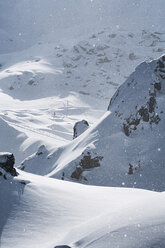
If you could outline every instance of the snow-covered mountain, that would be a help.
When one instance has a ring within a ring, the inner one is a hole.
[[[103,101],[104,106],[106,107],[107,101],[119,84],[123,83],[125,77],[129,76],[133,69],[141,62],[147,59],[156,58],[161,55],[165,48],[164,42],[165,38],[163,27],[165,18],[164,15],[165,4],[163,0],[153,1],[144,0],[146,1],[128,0],[123,1],[105,0],[101,1],[79,0],[78,4],[76,0],[66,1],[57,1],[49,0],[48,2],[32,0],[28,1],[8,0],[0,4],[0,29],[2,33],[0,37],[0,46],[1,52],[0,63],[1,70],[0,74],[1,84],[1,88],[6,93],[14,97],[23,100],[28,99],[33,99],[61,94],[67,95],[72,91],[76,92],[81,95],[86,95],[95,97]]]
[[[6,0],[0,2],[0,153],[0,170],[0,248],[7,248],[102,248],[148,248],[165,248],[165,202],[164,193],[143,190],[147,189],[163,191],[165,186],[164,181],[164,98],[165,86],[164,69],[165,61],[164,56],[158,59],[165,51],[165,0],[23,0]],[[73,126],[77,131],[73,138]],[[100,186],[117,186],[121,187],[104,187]],[[144,189],[133,189],[135,187]],[[14,161],[16,170],[13,166]]]
[[[165,50],[164,14],[165,4],[163,0],[154,1],[120,0],[116,1],[112,0],[95,1],[83,0],[59,1],[50,0],[46,2],[42,0],[36,1],[7,0],[0,3],[0,103],[0,117],[6,122],[6,126],[11,126],[24,137],[15,150],[10,150],[10,146],[6,151],[15,152],[17,167],[23,159],[37,150],[40,145],[46,145],[50,149],[63,145],[72,139],[74,123],[86,119],[91,126],[103,115],[110,99],[118,87],[141,62],[159,57]],[[7,127],[4,135],[8,132]]]
[[[34,173],[38,173],[42,167],[42,174],[61,179],[62,175],[67,180],[77,180],[84,183],[97,185],[135,187],[161,191],[165,189],[164,178],[165,169],[164,164],[165,157],[164,156],[164,131],[165,119],[164,112],[165,90],[165,55],[156,60],[149,63],[145,62],[139,65],[122,86],[120,86],[111,100],[107,112],[95,126],[89,129],[75,140],[63,148],[58,149],[54,154],[43,154],[39,156],[41,160],[35,155],[28,159],[23,164],[23,169]],[[44,157],[43,163],[41,162]]]

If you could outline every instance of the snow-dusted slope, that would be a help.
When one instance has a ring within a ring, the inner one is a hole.
[[[16,160],[16,164],[20,164],[20,163],[23,159],[31,154],[40,144],[40,142],[34,138],[35,139],[30,139],[28,136],[17,130],[8,124],[8,122],[4,121],[1,117],[0,119],[0,128],[1,132],[0,137],[1,142],[0,143],[0,151],[9,151],[15,154]]]
[[[46,156],[42,155],[48,162],[43,174],[47,175],[47,171],[50,171],[49,176],[61,178],[64,173],[66,180],[79,180],[80,182],[97,185],[122,186],[137,187],[161,191],[165,189],[164,178],[165,169],[164,164],[164,132],[165,118],[164,114],[165,88],[165,55],[159,59],[148,63],[145,62],[138,66],[135,71],[117,91],[111,100],[108,109],[109,110],[95,126],[88,130],[74,141],[65,147],[58,150],[53,154]],[[23,168],[28,171],[35,171],[38,166],[36,155],[24,162]],[[40,163],[41,168],[45,167]]]
[[[1,248],[12,248],[16,247],[21,248],[33,247],[50,248],[60,245],[68,245],[73,248],[78,247],[93,247],[97,248],[102,247],[109,247],[110,242],[112,248],[153,247],[150,245],[156,245],[161,248],[165,245],[164,236],[164,225],[165,221],[164,208],[164,193],[156,193],[142,190],[86,186],[33,175],[21,172],[18,178],[13,179],[8,177],[6,180],[1,177],[0,197],[1,201],[0,208],[0,214]],[[140,239],[137,238],[137,234]]]
[[[72,139],[72,130],[75,122],[85,118],[92,125],[103,113],[108,105],[109,99],[114,93],[118,86],[125,80],[138,64],[145,60],[150,60],[161,55],[165,49],[164,16],[164,0],[157,1],[113,0],[94,1],[82,0],[77,1],[53,0],[46,1],[38,0],[21,1],[17,0],[7,0],[0,3],[0,90],[0,114],[4,121],[16,129],[32,141],[37,141],[50,147],[62,145]],[[35,146],[31,151],[34,152],[39,145]],[[22,149],[18,147],[17,153]],[[18,157],[17,161],[22,160]]]
[[[160,56],[165,49],[165,33],[145,30],[137,30],[133,32],[122,30],[114,30],[108,27],[104,29],[99,29],[82,38],[80,37],[70,45],[61,43],[61,41],[55,42],[50,38],[49,42],[44,42],[41,44],[37,44],[26,50],[5,55],[1,55],[0,60],[0,86],[3,91],[15,98],[23,100],[30,100],[57,95],[69,95],[70,91],[78,93],[80,97],[91,96],[94,102],[99,98],[103,107],[107,104],[107,100],[114,92],[117,87],[125,80],[138,64],[145,60],[151,60]],[[89,99],[87,101],[91,103]]]
[[[113,94],[116,87],[124,81],[124,80],[139,63],[146,59],[155,58],[160,55],[165,48],[164,42],[165,36],[163,28],[165,4],[163,0],[155,1],[136,1],[129,0],[123,1],[105,0],[101,1],[79,0],[80,1],[71,0],[68,4],[65,0],[59,1],[50,0],[47,2],[43,1],[21,1],[16,0],[0,3],[0,19],[2,33],[1,38],[0,77],[1,81],[0,86],[6,93],[22,100],[38,98],[61,94],[69,94],[70,91],[74,91],[82,95],[89,95],[104,100],[104,107],[107,103],[107,99]],[[6,33],[10,35],[11,39],[5,38]],[[8,41],[12,44],[8,46]],[[9,53],[12,49],[13,53]]]
[[[0,151],[13,152],[16,158],[16,168],[24,158],[25,160],[20,168],[42,176],[34,175],[18,170],[19,176],[14,178],[0,168],[0,248],[52,248],[58,245],[68,245],[72,248],[117,248],[165,248],[165,242],[165,199],[164,194],[135,189],[110,188],[82,185],[67,181],[71,180],[89,184],[138,187],[161,191],[165,189],[164,176],[164,91],[164,59],[140,65],[113,97],[107,113],[96,123],[109,104],[109,100],[119,86],[141,61],[150,61],[161,55],[165,50],[165,4],[164,0],[27,0],[6,0],[0,2],[0,147]],[[87,120],[92,127],[72,142],[74,123],[83,119]]]

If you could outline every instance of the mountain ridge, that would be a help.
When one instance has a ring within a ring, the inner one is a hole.
[[[55,168],[47,175],[60,179],[64,172],[66,180],[76,179],[80,182],[89,184],[111,186],[140,187],[147,189],[162,191],[165,186],[162,178],[164,173],[159,173],[159,170],[164,171],[164,157],[163,152],[164,148],[163,141],[164,133],[163,129],[164,123],[164,118],[163,103],[165,98],[164,93],[165,56],[162,57],[149,63],[145,62],[139,65],[126,81],[123,85],[121,85],[113,97],[108,108],[108,111],[95,127],[90,128],[75,141],[63,148],[60,157],[56,159],[56,151],[53,156],[55,160],[53,167]],[[129,168],[131,164],[133,170],[132,175],[129,175]],[[67,156],[73,159],[67,160]],[[155,168],[158,162],[158,169]],[[71,153],[75,154],[72,157]]]

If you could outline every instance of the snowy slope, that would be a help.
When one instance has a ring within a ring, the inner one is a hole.
[[[165,248],[165,198],[164,193],[159,193],[136,189],[100,187],[75,183],[67,181],[79,182],[85,184],[142,188],[160,191],[165,189],[164,176],[164,91],[164,58],[140,65],[129,78],[130,73],[143,61],[150,61],[160,56],[165,50],[165,0],[63,0],[6,0],[0,2],[0,147],[0,151],[14,152],[17,166],[33,174],[17,170],[19,174],[15,179],[0,168],[0,248],[52,248],[58,245],[68,245],[72,248],[118,248]],[[72,142],[74,123],[86,119],[92,127]],[[106,113],[109,100],[116,90],[127,79],[114,96]]]
[[[85,119],[92,125],[104,112],[107,107],[110,98],[114,93],[119,85],[125,80],[138,64],[145,60],[150,60],[161,55],[165,49],[164,17],[164,1],[134,1],[129,0],[123,1],[105,0],[100,2],[99,0],[92,1],[86,0],[56,1],[50,0],[46,2],[39,0],[21,1],[17,0],[0,2],[0,104],[0,114],[4,121],[27,137],[32,143],[38,141],[39,145],[34,145],[31,153],[36,151],[40,145],[44,144],[49,148],[61,146],[71,140],[73,135],[73,127],[75,122]],[[20,144],[15,154],[23,151]],[[22,157],[16,160],[21,162]],[[26,155],[30,155],[29,151]]]
[[[27,136],[22,133],[18,131],[12,127],[6,122],[1,118],[0,118],[1,136],[0,134],[1,139],[0,146],[0,151],[8,151],[14,153],[16,158],[16,163],[18,164],[27,156],[34,150],[32,149],[37,149],[39,142],[36,140],[34,143],[34,140],[30,142],[30,141]],[[23,149],[23,145],[24,143],[24,149],[21,150],[21,145],[22,147]],[[35,144],[36,141],[37,144]],[[26,146],[25,144],[26,142]]]
[[[6,1],[0,5],[1,17],[1,29],[12,36],[16,37],[18,47],[13,42],[15,42],[14,37],[9,47],[7,39],[1,46],[1,87],[5,92],[17,98],[26,99],[32,99],[45,96],[61,94],[64,92],[67,94],[71,91],[75,91],[81,94],[90,94],[97,98],[105,99],[110,97],[114,92],[114,88],[121,84],[124,80],[138,64],[144,60],[159,56],[165,48],[164,41],[164,30],[162,30],[164,19],[164,1],[135,1],[128,0],[124,1],[118,0],[91,1],[87,0],[79,2],[72,0],[67,5],[67,1],[36,1],[32,0],[28,1],[15,1]],[[1,40],[6,36],[2,33]],[[14,53],[9,53],[12,48]],[[25,49],[21,48],[22,44]],[[104,107],[106,103],[104,100]]]
[[[164,115],[165,69],[165,58],[163,55],[160,59],[147,63],[145,62],[138,66],[135,71],[117,91],[111,100],[107,112],[102,118],[94,127],[89,129],[83,134],[71,143],[49,155],[42,155],[47,162],[47,168],[40,162],[40,168],[44,168],[44,173],[42,169],[42,174],[46,175],[49,170],[48,176],[55,177],[61,179],[64,172],[66,180],[77,180],[84,183],[98,185],[120,186],[129,187],[138,187],[148,189],[161,191],[165,189],[164,178],[164,129],[165,119]],[[35,155],[23,163],[23,169],[38,174],[37,167],[39,166]]]
[[[81,185],[33,175],[18,171],[21,173],[17,179],[8,178],[7,180],[1,179],[0,197],[1,199],[0,212],[1,220],[0,224],[1,236],[1,248],[13,248],[16,246],[19,248],[33,247],[35,248],[39,247],[50,248],[60,245],[68,245],[71,247],[108,247],[110,242],[112,247],[127,248],[138,247],[149,247],[156,244],[161,248],[165,244],[164,237],[164,224],[165,220],[164,209],[164,193],[156,193],[142,190],[85,186]],[[137,244],[137,235],[140,236],[140,243]],[[19,183],[24,181],[25,184]],[[148,206],[152,205],[152,209]]]

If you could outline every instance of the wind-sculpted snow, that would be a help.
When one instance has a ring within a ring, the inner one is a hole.
[[[164,244],[164,231],[165,213],[164,208],[165,202],[164,193],[156,193],[143,190],[88,186],[37,176],[19,171],[19,175],[16,179],[10,178],[4,179],[0,177],[0,228],[1,240],[0,242],[1,248],[12,248],[16,247],[20,248],[37,247],[45,248],[64,247],[98,247],[109,247],[110,243],[112,248],[130,248],[134,247],[139,248],[151,247],[155,244],[162,248]]]

